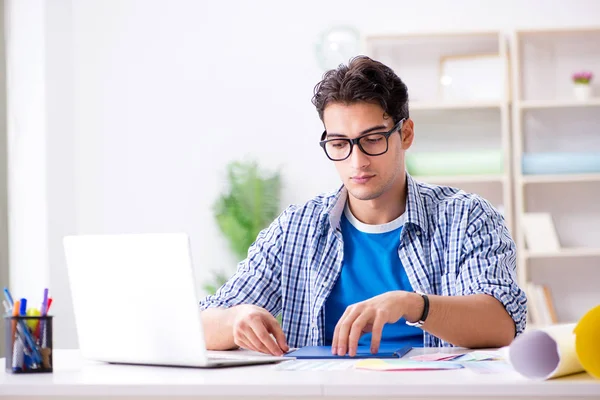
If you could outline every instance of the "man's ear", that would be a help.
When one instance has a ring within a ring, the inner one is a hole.
[[[409,118],[403,123],[401,137],[402,150],[406,150],[410,148],[413,142],[414,138],[414,123],[412,119]]]

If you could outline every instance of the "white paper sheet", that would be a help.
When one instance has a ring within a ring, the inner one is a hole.
[[[290,371],[322,370],[348,370],[354,368],[354,361],[350,360],[290,360],[276,365],[275,370]]]

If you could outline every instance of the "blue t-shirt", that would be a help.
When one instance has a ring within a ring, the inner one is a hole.
[[[404,290],[409,292],[413,290],[398,254],[398,249],[400,242],[400,234],[406,218],[405,213],[394,221],[381,225],[368,225],[356,220],[347,205],[340,222],[344,245],[344,257],[341,271],[337,281],[325,304],[325,344],[330,346],[336,324],[348,306],[371,298],[389,291]],[[384,325],[382,336],[382,343],[392,343],[418,347],[423,346],[423,331],[419,328],[407,325],[402,317],[397,323]],[[359,345],[371,346],[371,333],[361,335]]]

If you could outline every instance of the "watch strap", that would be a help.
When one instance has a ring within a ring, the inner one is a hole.
[[[406,321],[406,324],[410,326],[421,327],[425,322],[427,318],[429,311],[429,300],[428,296],[424,293],[419,292],[415,292],[418,294],[423,298],[424,304],[423,311],[421,317],[415,322],[410,322]]]

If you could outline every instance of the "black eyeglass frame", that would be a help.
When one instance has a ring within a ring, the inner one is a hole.
[[[357,145],[361,151],[365,154],[369,156],[377,156],[385,154],[389,148],[389,138],[392,134],[398,130],[401,132],[402,127],[404,122],[407,118],[403,118],[400,120],[392,127],[390,131],[384,133],[380,132],[375,132],[363,135],[353,139],[345,138],[338,138],[323,140],[327,134],[326,130],[322,133],[321,140],[319,144],[323,149],[327,157],[332,161],[342,161],[348,158],[352,153],[354,145]],[[375,135],[384,135],[386,142],[386,147],[384,151],[376,154],[367,153],[360,142],[363,138]],[[326,143],[333,141],[339,141],[342,140],[350,143],[350,150],[347,156],[343,158],[339,159],[331,158],[327,152],[326,147]]]

